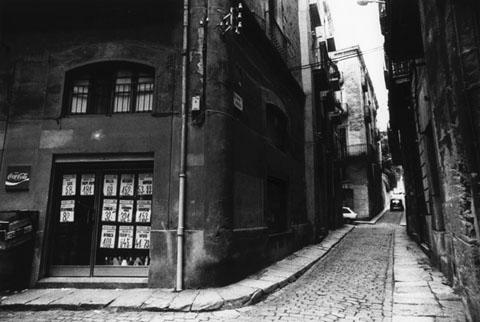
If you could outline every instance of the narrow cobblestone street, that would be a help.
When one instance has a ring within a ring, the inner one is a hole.
[[[449,286],[444,285],[442,274],[431,269],[426,257],[416,245],[410,241],[404,232],[405,227],[399,226],[402,212],[389,212],[375,225],[359,225],[350,233],[327,255],[296,281],[274,293],[258,304],[234,310],[198,313],[134,311],[128,312],[114,312],[110,310],[75,311],[56,310],[32,312],[0,311],[1,321],[156,321],[332,321],[347,322],[351,321],[418,322],[465,322],[462,303]]]

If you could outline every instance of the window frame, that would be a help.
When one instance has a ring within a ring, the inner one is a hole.
[[[149,65],[134,62],[124,61],[108,61],[88,64],[70,70],[65,73],[65,87],[62,108],[62,116],[83,116],[125,114],[138,114],[153,113],[155,108],[156,86],[156,72],[155,68]],[[126,85],[129,89],[124,99],[117,95],[122,92],[117,91],[118,86]],[[81,106],[74,109],[74,104],[75,96],[84,96],[83,101],[80,105],[85,104],[85,108]],[[86,86],[86,90],[75,92],[75,86]],[[128,105],[127,109],[121,108],[124,100],[128,100]],[[130,79],[130,83],[118,82],[122,79]],[[143,82],[141,78],[151,80],[147,82]],[[84,83],[80,85],[76,85],[76,83]],[[120,104],[118,108],[116,101]],[[122,72],[127,74],[122,76]]]

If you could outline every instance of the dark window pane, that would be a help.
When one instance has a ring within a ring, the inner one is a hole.
[[[287,128],[287,118],[283,112],[276,106],[267,103],[266,114],[266,124],[267,136],[276,147],[282,150],[284,150],[286,146]]]
[[[287,210],[287,184],[285,181],[272,177],[268,177],[267,181],[266,198],[265,213],[264,217],[266,226],[268,227],[269,233],[276,233],[283,232],[287,230],[287,216],[286,218]]]

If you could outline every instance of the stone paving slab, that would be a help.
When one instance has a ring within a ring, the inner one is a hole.
[[[43,296],[47,296],[51,293],[54,293],[58,290],[54,289],[50,289],[46,290],[42,289],[31,289],[33,290],[28,290],[15,294],[15,296],[4,297],[1,301],[1,304],[4,305],[8,306],[13,305],[26,304],[30,302]]]
[[[227,287],[217,288],[216,290],[221,297],[224,301],[223,309],[231,309],[241,307],[245,305],[249,301],[251,297],[254,292],[258,291],[258,289],[250,287],[238,285],[225,286]]]
[[[199,290],[185,290],[183,291],[178,293],[178,294],[172,301],[169,306],[169,309],[173,311],[183,311],[185,312],[190,311],[192,305],[195,299],[199,293]]]
[[[348,225],[343,228],[332,232],[319,244],[307,246],[265,269],[247,278],[227,287],[204,290],[185,290],[181,292],[165,289],[124,289],[120,290],[102,289],[33,289],[11,295],[1,299],[0,304],[0,309],[11,309],[28,306],[39,309],[47,306],[66,309],[93,308],[105,308],[119,310],[176,311],[180,312],[197,311],[209,311],[221,309],[232,309],[258,302],[261,298],[290,283],[306,271],[323,256],[355,227]]]
[[[395,280],[393,296],[393,322],[465,322],[464,306],[459,296],[455,294],[452,288],[448,286],[444,277],[441,273],[430,266],[428,258],[416,245],[413,241],[406,237],[405,231],[397,229],[395,239],[394,262],[395,260],[394,272]]]
[[[400,303],[394,304],[393,311],[393,315],[402,315],[422,317],[429,316],[442,316],[443,314],[442,309],[438,305],[438,303],[432,304],[424,304],[420,305],[412,304],[405,304]]]
[[[393,317],[392,322],[435,322],[435,318],[433,317],[422,317],[408,316],[400,315],[402,316],[397,316]]]
[[[195,299],[192,304],[191,311],[213,311],[221,308],[224,304],[224,300],[216,289],[202,289],[199,293]]]
[[[109,306],[111,308],[124,308],[133,309],[141,307],[146,300],[151,297],[155,290],[153,289],[136,289],[127,293],[121,292]]]
[[[139,308],[142,309],[156,311],[163,311],[168,309],[170,304],[179,293],[176,293],[172,291],[168,291],[161,289],[151,294]]]
[[[28,303],[24,303],[29,306],[36,306],[40,307],[49,305],[53,302],[67,295],[75,292],[75,290],[73,289],[57,289],[53,292],[49,292],[41,296],[34,300],[30,301]],[[3,303],[2,301],[2,305],[3,307]]]
[[[51,302],[49,305],[57,307],[63,307],[67,306],[76,307],[98,307],[102,308],[106,306],[113,301],[116,297],[120,295],[119,290],[97,289],[79,289],[69,293]]]

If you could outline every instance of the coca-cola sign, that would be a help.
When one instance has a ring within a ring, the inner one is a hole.
[[[8,166],[5,184],[5,189],[8,191],[15,191],[28,190],[29,188],[30,175],[31,171],[31,166]]]

